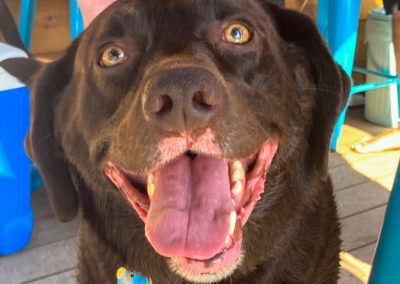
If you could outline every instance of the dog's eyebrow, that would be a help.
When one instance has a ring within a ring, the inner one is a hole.
[[[229,1],[220,1],[215,3],[218,3],[216,4],[214,10],[215,8],[215,13],[216,19],[221,20],[223,20],[230,17],[240,13],[243,11],[238,8],[238,7],[233,6],[231,2]]]
[[[123,23],[123,18],[128,17],[128,15],[122,15],[124,16],[118,15],[114,15],[107,21],[107,25],[101,35],[100,38],[115,38],[123,37],[125,34],[126,27],[123,26],[122,21]]]

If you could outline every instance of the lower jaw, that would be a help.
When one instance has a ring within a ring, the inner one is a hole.
[[[238,240],[233,247],[223,252],[217,257],[210,260],[199,260],[189,259],[185,257],[174,257],[169,259],[168,263],[172,271],[187,280],[196,283],[211,283],[219,281],[231,275],[241,263],[243,258],[241,251],[242,240]]]

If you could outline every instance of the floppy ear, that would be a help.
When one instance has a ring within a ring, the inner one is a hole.
[[[0,66],[4,68],[7,72],[17,78],[28,87],[30,88],[32,87],[33,79],[34,77],[45,64],[32,58],[11,58],[0,62]]]
[[[312,87],[314,99],[314,104],[312,114],[311,128],[308,136],[309,150],[309,162],[318,169],[320,173],[326,173],[327,167],[327,162],[333,130],[336,122],[340,114],[347,104],[351,83],[350,79],[340,66],[335,62],[324,40],[312,20],[306,16],[293,10],[282,9],[274,5],[270,5],[270,9],[277,25],[278,32],[282,39],[288,44],[294,46],[302,55],[307,61],[308,68],[314,82]]]
[[[67,221],[71,220],[76,216],[78,209],[78,195],[71,178],[70,171],[72,166],[65,157],[64,152],[57,139],[54,127],[54,106],[61,92],[71,79],[76,47],[78,43],[76,40],[73,45],[67,50],[66,55],[59,60],[51,63],[44,64],[31,59],[16,58],[7,60],[0,62],[0,66],[2,67],[28,85],[31,90],[31,127],[25,141],[26,149],[29,155],[37,165],[43,180],[46,191],[52,208],[55,214],[60,221]]]

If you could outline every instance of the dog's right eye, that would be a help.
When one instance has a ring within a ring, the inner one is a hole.
[[[110,46],[105,48],[102,52],[100,57],[99,64],[102,67],[110,67],[114,66],[123,62],[126,58],[124,51],[120,48],[115,46]]]

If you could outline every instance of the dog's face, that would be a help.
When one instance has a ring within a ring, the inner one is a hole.
[[[26,144],[29,153],[39,166],[54,209],[60,219],[69,220],[76,214],[77,202],[74,179],[81,177],[97,198],[109,193],[131,212],[131,221],[143,228],[148,242],[159,255],[165,257],[169,267],[185,279],[197,282],[215,282],[231,274],[237,267],[255,265],[264,258],[258,250],[270,214],[270,209],[284,187],[277,185],[281,171],[302,165],[304,173],[315,169],[321,176],[326,175],[326,164],[330,134],[336,118],[346,100],[347,77],[336,67],[315,28],[304,16],[267,4],[263,0],[201,1],[119,0],[100,15],[73,44],[61,60],[45,65],[23,59],[1,64],[12,73],[21,66],[30,71],[37,71],[35,76],[19,75],[33,87],[32,128]],[[128,236],[122,242],[128,242],[132,239]],[[254,255],[258,261],[248,261]]]

